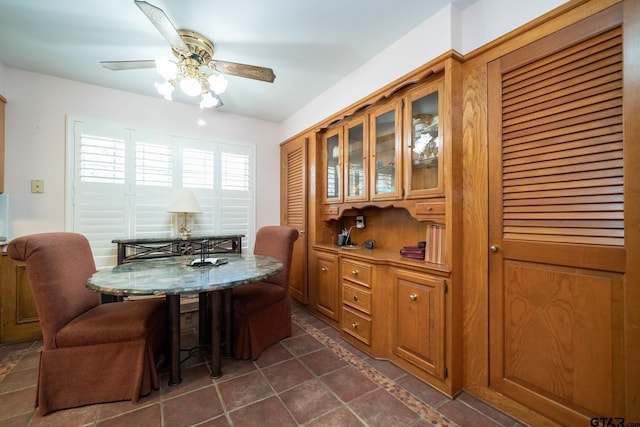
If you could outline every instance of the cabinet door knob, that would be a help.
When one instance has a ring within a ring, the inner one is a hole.
[[[358,276],[358,270],[355,270],[355,269],[351,271],[351,274],[355,276]]]
[[[500,246],[496,244],[494,244],[490,246],[491,253],[492,252],[498,252],[500,250]]]
[[[358,327],[358,322],[353,322],[352,324],[352,328],[355,329],[359,328]]]
[[[323,267],[321,268],[321,272],[326,272],[327,270],[327,268]]]
[[[412,301],[416,301],[418,299],[418,295],[414,293],[409,295],[409,299]]]
[[[354,295],[353,298],[354,301],[358,301],[358,296],[356,295]]]

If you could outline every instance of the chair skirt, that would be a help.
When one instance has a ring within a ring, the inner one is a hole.
[[[290,337],[292,333],[291,314],[291,304],[288,297],[279,300],[258,310],[247,312],[237,309],[237,305],[234,311],[233,322],[234,336],[235,340],[234,345],[234,355],[236,359],[248,360],[246,359],[256,360],[261,354],[263,350],[285,338]],[[238,304],[235,300],[234,304]]]

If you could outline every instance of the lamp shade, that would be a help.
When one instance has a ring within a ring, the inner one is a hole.
[[[167,210],[168,212],[179,213],[197,213],[201,212],[200,206],[196,198],[194,193],[192,191],[182,190],[177,193],[172,200]]]

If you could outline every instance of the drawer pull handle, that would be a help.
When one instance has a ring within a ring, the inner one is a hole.
[[[426,208],[427,211],[431,211],[432,209],[432,207],[430,206]]]
[[[354,301],[358,301],[358,296],[356,295],[354,295],[353,298]]]
[[[416,294],[411,294],[410,293],[409,298],[412,301],[416,301],[418,299],[418,295]]]
[[[355,270],[355,269],[351,271],[351,274],[355,276],[358,276],[358,272],[359,274],[358,270]]]
[[[352,328],[355,329],[357,329],[359,325],[358,322],[353,322],[352,324]]]
[[[326,272],[327,270],[327,268],[323,267],[321,268],[321,272]]]

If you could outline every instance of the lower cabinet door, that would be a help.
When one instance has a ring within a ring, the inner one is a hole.
[[[420,368],[441,379],[445,378],[444,354],[445,324],[445,283],[443,279],[423,274],[397,269],[393,275],[395,311],[394,315],[393,352],[398,356],[414,364]]]
[[[317,265],[316,276],[315,302],[317,311],[330,318],[337,321],[339,320],[339,309],[340,305],[339,292],[338,259],[337,255],[316,251],[316,261]]]
[[[23,342],[41,338],[41,329],[28,277],[24,263],[10,259],[4,252],[0,257],[0,300],[1,304],[0,311],[0,344]]]

